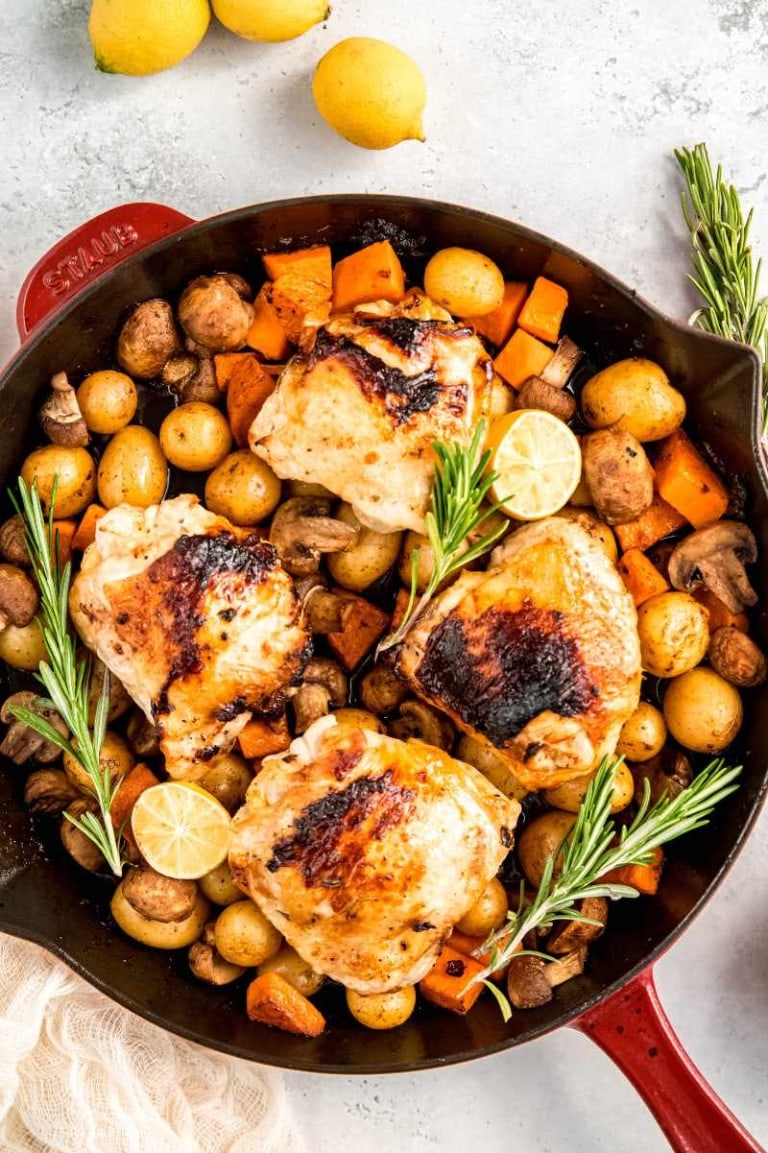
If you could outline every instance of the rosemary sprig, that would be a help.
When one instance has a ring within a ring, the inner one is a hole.
[[[14,705],[10,709],[14,716],[78,761],[91,779],[100,814],[87,812],[77,819],[65,812],[64,816],[100,849],[112,871],[120,877],[122,871],[119,832],[115,831],[109,812],[120,781],[112,782],[109,767],[100,765],[100,753],[106,732],[109,703],[109,679],[106,670],[92,729],[89,724],[90,667],[87,659],[77,657],[76,644],[69,622],[68,600],[71,577],[71,563],[61,566],[58,543],[53,526],[55,495],[54,485],[47,523],[36,486],[29,489],[21,477],[18,482],[18,496],[11,494],[13,505],[24,522],[26,545],[40,592],[40,624],[48,661],[41,662],[36,676],[48,692],[48,699],[40,699],[43,706],[56,709],[71,733],[69,741],[35,711]]]
[[[557,920],[589,920],[578,910],[577,903],[587,897],[604,897],[615,899],[638,896],[638,892],[630,886],[600,880],[609,871],[628,864],[648,864],[655,848],[707,824],[715,806],[739,787],[734,783],[742,767],[727,767],[721,758],[712,762],[676,797],[664,796],[654,805],[650,806],[650,787],[646,780],[643,799],[632,822],[618,831],[610,815],[614,773],[622,758],[611,761],[606,757],[588,788],[572,830],[562,847],[562,867],[558,876],[553,876],[554,856],[548,859],[536,896],[526,903],[522,884],[518,909],[509,913],[507,922],[487,939],[481,951],[491,950],[489,963],[469,984],[485,983],[499,1002],[505,1021],[511,1016],[511,1008],[503,992],[487,980],[490,975],[510,961],[527,933],[532,929],[549,927]]]
[[[695,323],[707,331],[754,346],[760,356],[763,366],[763,434],[768,436],[768,298],[759,296],[761,260],[754,261],[749,239],[753,210],[745,218],[737,189],[723,180],[722,165],[714,173],[706,146],[700,143],[692,149],[683,148],[674,152],[687,186],[681,197],[683,213],[692,239],[694,272],[689,278],[706,303],[695,315]]]
[[[412,552],[410,596],[404,615],[396,631],[388,635],[378,646],[377,655],[401,642],[419,618],[442,582],[465,565],[484,554],[506,530],[507,524],[498,524],[464,552],[462,548],[469,534],[481,528],[501,505],[497,503],[483,511],[482,504],[499,474],[486,471],[490,458],[490,450],[480,451],[484,439],[486,422],[482,419],[478,422],[468,448],[457,442],[450,443],[434,442],[433,446],[437,459],[430,506],[425,518],[426,533],[434,558],[433,570],[425,590],[417,601],[419,549]]]

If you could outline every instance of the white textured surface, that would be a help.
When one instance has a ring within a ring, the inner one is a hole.
[[[143,80],[100,75],[90,65],[84,0],[1,0],[0,22],[0,363],[14,349],[13,303],[24,273],[51,242],[99,210],[132,199],[158,199],[198,217],[270,197],[329,191],[387,191],[437,196],[505,214],[559,238],[603,263],[665,309],[686,316],[694,300],[684,284],[687,250],[678,205],[672,147],[705,138],[757,211],[755,238],[768,251],[768,184],[765,164],[768,117],[768,2],[755,0],[540,0],[534,6],[501,0],[352,2],[337,0],[329,23],[288,46],[255,46],[214,28],[196,55],[173,72]],[[315,1153],[335,1153],[340,1141],[361,1153],[425,1153],[429,1150],[546,1153],[663,1153],[667,1146],[637,1097],[599,1051],[565,1030],[532,1046],[462,1068],[382,1079],[289,1078],[298,1114]],[[768,1065],[768,919],[766,892],[768,818],[764,817],[725,885],[688,934],[657,967],[658,983],[670,1016],[703,1072],[760,1139],[767,1143],[766,1072]],[[425,69],[429,89],[426,145],[406,144],[389,153],[365,154],[335,138],[314,113],[307,85],[313,64],[326,48],[348,34],[382,35],[410,51]]]

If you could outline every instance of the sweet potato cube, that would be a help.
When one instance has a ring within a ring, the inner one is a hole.
[[[341,632],[328,634],[327,639],[332,650],[348,671],[355,669],[363,658],[385,633],[390,623],[390,616],[381,609],[360,597],[340,589],[332,590],[349,606],[344,615],[344,626]]]
[[[239,447],[247,446],[249,429],[268,396],[273,392],[276,386],[276,378],[266,372],[255,354],[251,353],[235,367],[229,379],[226,397],[227,414],[234,439]]]
[[[434,966],[419,983],[418,988],[425,999],[442,1008],[460,1014],[465,1014],[472,1008],[483,990],[483,986],[479,983],[467,988],[468,983],[484,969],[480,962],[457,951],[448,944],[444,944]]]
[[[72,551],[84,551],[95,539],[95,532],[98,522],[108,510],[96,502],[87,507],[78,524],[72,539]]]
[[[686,518],[659,496],[655,492],[652,503],[636,520],[613,527],[623,551],[635,548],[643,552],[671,533],[687,525]]]
[[[241,753],[248,760],[259,759],[269,755],[285,751],[289,747],[291,739],[286,715],[282,714],[279,718],[269,720],[258,718],[250,720],[240,733],[238,739]]]
[[[656,594],[667,591],[669,585],[663,576],[647,556],[638,549],[629,549],[621,557],[617,566],[620,574],[637,607]]]
[[[268,360],[284,361],[290,351],[290,343],[286,333],[267,295],[270,285],[263,285],[254,302],[254,318],[246,338],[247,344],[258,352]]]
[[[726,512],[729,501],[728,490],[718,475],[703,458],[682,429],[678,429],[660,443],[654,466],[658,491],[663,498],[695,527],[699,528],[721,518]]]
[[[504,295],[501,304],[491,312],[483,316],[471,318],[471,323],[478,334],[483,336],[493,344],[500,347],[508,340],[516,324],[527,293],[527,284],[523,282],[505,282]]]
[[[248,1017],[252,1020],[302,1036],[317,1037],[324,1031],[326,1024],[324,1016],[308,999],[276,972],[266,972],[252,981],[246,990],[246,1005]]]
[[[532,335],[542,340],[554,343],[558,340],[563,317],[568,303],[568,294],[566,289],[545,277],[539,277],[535,280],[532,290],[521,310],[518,322],[520,327]]]
[[[297,343],[308,320],[323,324],[330,316],[330,286],[306,277],[301,272],[287,272],[266,286],[265,295],[290,341]]]
[[[331,250],[329,246],[317,246],[288,252],[283,252],[262,255],[262,260],[266,275],[273,281],[287,273],[299,273],[304,279],[317,281],[325,286],[330,294],[332,283],[332,269]]]
[[[383,299],[395,303],[403,299],[405,292],[405,278],[401,264],[390,242],[385,240],[370,245],[353,253],[337,262],[333,270],[333,310],[340,311],[352,309],[358,305]]]
[[[663,850],[659,847],[653,851],[653,860],[648,865],[633,864],[622,866],[609,871],[601,877],[601,881],[624,884],[634,888],[642,895],[653,895],[657,892],[660,882],[664,858]]]
[[[513,332],[511,337],[493,362],[496,370],[512,387],[519,389],[526,380],[540,375],[553,356],[553,350],[520,328]]]

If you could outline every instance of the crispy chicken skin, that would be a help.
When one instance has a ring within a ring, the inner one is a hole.
[[[449,714],[461,728],[500,753],[524,785],[531,790],[550,787],[593,770],[615,748],[621,726],[638,705],[641,676],[640,654],[635,606],[613,564],[579,525],[561,518],[551,518],[519,528],[493,551],[487,573],[466,572],[434,602],[394,655],[397,670],[421,696]]]
[[[383,992],[415,983],[429,970],[445,936],[477,899],[509,851],[521,806],[503,796],[471,767],[420,741],[402,741],[345,725],[328,716],[316,722],[280,756],[267,758],[248,791],[246,804],[235,817],[229,861],[236,883],[252,898],[312,968],[361,993]]]
[[[70,612],[81,638],[123,683],[131,697],[157,726],[168,773],[175,778],[200,779],[213,757],[229,748],[254,711],[268,713],[282,707],[284,691],[302,671],[308,639],[299,622],[300,608],[290,578],[281,568],[274,549],[256,535],[246,536],[200,506],[195,496],[182,496],[145,510],[122,505],[108,512],[98,524],[95,541],[86,551],[70,593]]]
[[[423,530],[432,485],[435,440],[469,442],[475,424],[488,411],[492,362],[470,327],[454,323],[448,313],[414,291],[397,307],[381,302],[335,318],[317,330],[311,347],[293,357],[250,428],[249,445],[281,477],[319,483],[352,505],[361,522],[380,531]]]

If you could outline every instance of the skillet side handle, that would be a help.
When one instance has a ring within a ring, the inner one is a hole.
[[[709,1085],[685,1051],[659,1000],[650,967],[623,989],[580,1017],[573,1025],[603,1049],[629,1079],[647,1104],[676,1153],[765,1153]]]
[[[171,208],[153,203],[135,203],[111,208],[68,234],[40,259],[27,276],[20,291],[16,315],[18,331],[23,343],[37,326],[85,287],[129,256],[166,236],[179,232],[193,223],[191,218]]]

